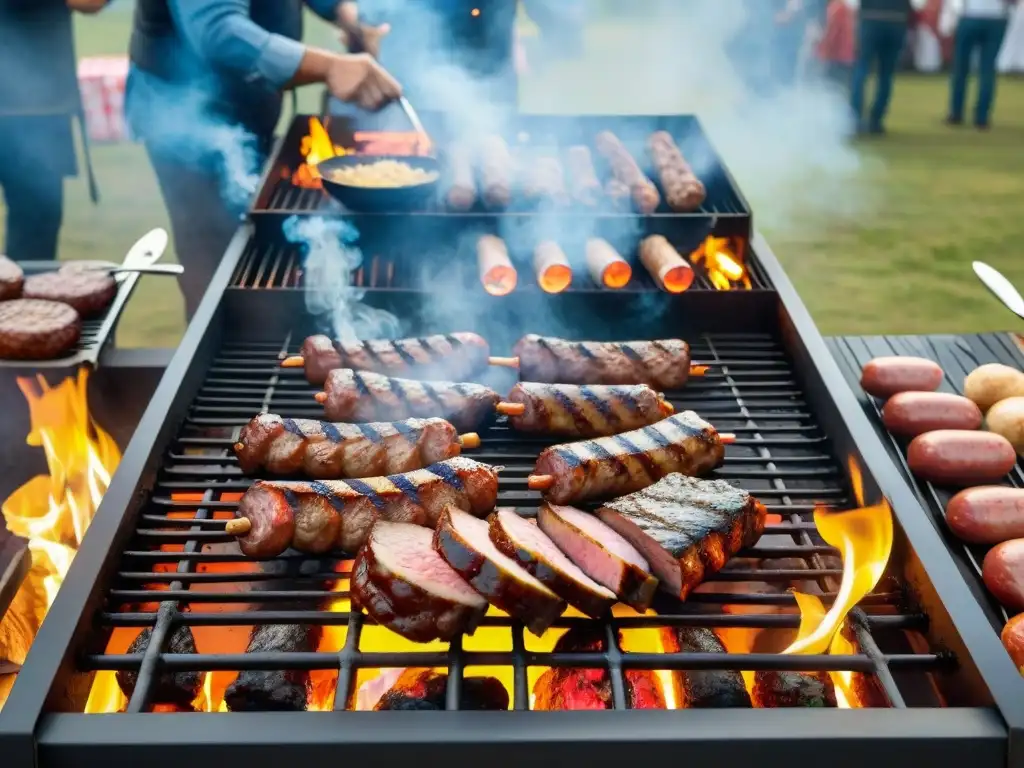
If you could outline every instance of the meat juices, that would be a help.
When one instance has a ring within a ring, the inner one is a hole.
[[[0,255],[0,301],[6,301],[18,298],[21,296],[24,281],[24,273],[20,266],[16,263]]]
[[[698,210],[706,198],[706,190],[704,185],[696,176],[670,134],[665,131],[657,131],[650,136],[647,143],[647,148],[653,164],[658,174],[667,204],[674,212],[690,212]]]
[[[508,417],[510,425],[518,432],[557,437],[589,438],[614,435],[655,423],[671,415],[672,409],[657,392],[645,385],[602,385],[586,386],[519,382],[510,392],[507,401],[527,406],[523,414]]]
[[[203,674],[197,671],[181,671],[177,672],[162,670],[150,687],[149,704],[174,705],[189,709],[201,691]],[[192,632],[187,625],[179,625],[171,632],[169,640],[163,652],[174,654],[196,654],[197,650]],[[122,692],[129,700],[134,693],[138,678],[138,670],[117,670],[115,677]],[[127,653],[132,655],[145,654],[152,636],[152,629],[147,627],[141,630],[128,648]]]
[[[569,183],[569,191],[574,202],[585,207],[594,207],[598,204],[601,194],[601,184],[597,176],[589,148],[583,145],[576,145],[568,148],[566,155],[566,165]]]
[[[566,608],[566,603],[547,587],[510,558],[500,552],[490,539],[488,523],[450,506],[442,514],[434,534],[434,548],[454,570],[491,604],[524,623],[530,631],[539,636],[559,618]]]
[[[607,131],[597,134],[594,145],[608,164],[614,178],[629,189],[634,206],[639,213],[646,214],[654,213],[660,203],[660,196],[654,184],[646,177],[633,157],[616,135]]]
[[[477,193],[473,163],[473,153],[466,147],[457,145],[448,150],[447,163],[451,181],[450,187],[446,195],[446,201],[449,208],[455,211],[464,212],[472,209],[476,202]]]
[[[1000,482],[1012,469],[1016,462],[1016,453],[1012,445],[1002,436],[986,432],[962,430],[938,430],[917,436],[910,443],[907,454],[908,465],[913,474],[920,479],[943,486],[973,486]]]
[[[720,480],[699,480],[679,474],[671,474],[649,488],[605,504],[596,512],[602,520],[618,532],[642,553],[659,579],[661,589],[683,600],[710,574],[718,571],[738,550],[755,545],[765,528],[767,512],[765,506],[747,492]]]
[[[672,673],[673,680],[677,693],[676,698],[681,708],[750,708],[752,705],[741,672],[729,670],[679,670]],[[664,627],[660,632],[665,653],[710,653],[725,654],[726,650],[717,635],[710,629],[695,627]]]
[[[351,582],[353,600],[380,624],[412,642],[449,641],[463,633],[472,633],[486,613],[488,604],[433,548],[433,532],[428,529],[402,523],[379,522],[374,527],[365,546],[360,549],[354,561]]]
[[[672,473],[700,476],[706,474],[722,464],[724,457],[724,447],[717,431],[693,412],[686,411],[640,429],[614,436],[552,446],[543,450],[537,460],[534,474],[550,476],[554,481],[542,492],[546,501],[556,504],[567,504],[615,497],[641,490]]]
[[[224,700],[230,712],[291,711],[306,711],[312,688],[309,670],[287,669],[283,670],[243,670],[225,690]],[[323,631],[321,625],[264,624],[253,626],[245,653],[274,652],[278,653],[313,652],[317,650]]]
[[[22,294],[26,298],[61,302],[70,306],[83,318],[88,318],[100,313],[112,302],[116,294],[117,284],[109,272],[86,268],[88,264],[67,263],[56,271],[30,276],[25,279]]]
[[[933,430],[950,429],[975,430],[981,427],[983,416],[978,406],[968,399],[959,395],[935,392],[901,392],[892,396],[884,405],[881,412],[883,424],[890,433],[903,437],[913,437]]]
[[[478,384],[443,381],[422,381],[388,377],[378,374],[347,369],[338,369],[330,372],[324,386],[326,394],[324,405],[326,418],[330,421],[345,422],[365,422],[437,417],[447,419],[458,431],[472,431],[493,413],[501,397],[493,390]]]
[[[650,607],[657,587],[657,580],[651,575],[648,563],[632,545],[595,516],[572,507],[545,504],[539,508],[538,524],[543,532],[585,573],[596,582],[610,589],[624,603],[642,613]]]
[[[342,343],[323,335],[310,336],[304,342],[301,348],[307,380],[313,385],[323,385],[330,371],[344,368],[412,378],[427,378],[448,376],[459,379],[469,378],[488,367],[489,346],[486,340],[474,333],[459,332],[424,337],[393,340],[370,340]]]
[[[70,306],[58,302],[35,299],[15,299],[0,303],[0,359],[42,360],[59,358],[73,350],[81,336],[81,324],[78,314]]]
[[[251,557],[276,557],[289,547],[311,554],[319,554],[338,548],[353,553],[364,543],[374,523],[379,520],[433,527],[444,508],[450,505],[481,516],[493,509],[497,496],[498,480],[495,468],[462,457],[458,457],[409,473],[347,481],[256,481],[245,493],[239,503],[237,515],[250,521],[250,530],[237,540],[243,553]]]
[[[242,428],[235,450],[242,471],[250,475],[260,470],[277,475],[301,474],[313,479],[336,479],[370,477],[407,472],[460,455],[461,447],[456,429],[444,419],[409,419],[397,422],[379,422],[359,424],[334,423],[303,419],[289,419],[273,414],[259,414]]]
[[[942,369],[934,362],[925,358],[896,356],[872,358],[862,369],[861,386],[868,394],[881,399],[886,399],[900,392],[917,391],[932,392],[940,386],[944,376]]]
[[[508,207],[511,201],[512,188],[514,180],[514,160],[507,144],[500,136],[492,135],[484,139],[480,145],[480,176],[484,202],[491,209],[503,209]]]
[[[950,528],[959,539],[972,543],[994,545],[1014,538],[1024,538],[1024,489],[1001,486],[979,486],[961,491],[950,500],[946,508],[946,520]]]
[[[688,344],[679,339],[613,342],[571,341],[558,338],[528,334],[517,342],[513,353],[520,357],[520,376],[525,381],[572,384],[646,384],[658,390],[680,389],[689,379],[690,351]]]

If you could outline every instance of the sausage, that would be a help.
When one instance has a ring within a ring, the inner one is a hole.
[[[1011,444],[1005,438],[991,433],[960,430],[939,430],[917,436],[910,442],[907,458],[910,469],[919,479],[945,486],[968,486],[997,483],[1014,467],[1016,455]]]
[[[476,201],[476,185],[474,175],[473,160],[471,152],[465,147],[455,146],[449,150],[448,159],[448,165],[451,178],[451,183],[446,196],[446,201],[449,208],[456,211],[467,211],[473,207]]]
[[[643,214],[653,213],[660,203],[660,196],[654,184],[641,170],[636,161],[617,136],[609,131],[605,131],[598,134],[595,141],[596,148],[607,162],[615,179],[629,188],[633,204],[637,211]]]
[[[579,204],[586,207],[593,207],[597,205],[601,192],[601,184],[597,177],[590,150],[585,146],[577,145],[569,148],[566,155],[566,166],[568,174],[569,191],[574,201]]]
[[[484,202],[491,208],[506,208],[510,204],[512,187],[514,162],[507,143],[499,136],[487,136],[480,144],[480,171]]]
[[[523,195],[534,204],[549,204],[561,207],[568,205],[569,201],[569,195],[565,183],[562,165],[556,156],[540,156],[532,159],[529,164],[529,169],[523,184]]]
[[[678,212],[692,212],[700,208],[706,197],[705,185],[697,178],[670,134],[665,131],[658,131],[651,135],[648,141],[648,150],[664,191],[666,201],[672,210]]]
[[[946,508],[946,520],[951,530],[963,541],[980,544],[995,544],[1015,538],[1024,538],[1024,489],[1001,486],[983,486],[962,490],[950,500]]]
[[[930,431],[947,429],[962,430],[977,430],[982,424],[982,413],[975,403],[964,397],[953,394],[933,392],[901,392],[892,396],[882,407],[882,421],[889,432],[902,437],[913,437]]]
[[[509,416],[509,422],[513,429],[525,433],[577,438],[589,438],[614,435],[653,424],[673,414],[673,409],[660,393],[645,385],[599,385],[585,386],[520,382],[514,386],[508,397],[508,402],[521,403],[527,407],[522,414]]]
[[[936,362],[923,358],[898,356],[872,358],[862,369],[861,386],[868,394],[882,399],[886,399],[900,392],[915,391],[934,392],[943,380],[943,372]]]
[[[982,574],[986,587],[999,602],[1014,612],[1024,611],[1024,537],[1003,542],[992,548],[985,556],[982,566]]]
[[[1001,640],[1015,665],[1020,669],[1022,675],[1024,675],[1024,612],[1011,618],[1006,624],[1001,633]]]

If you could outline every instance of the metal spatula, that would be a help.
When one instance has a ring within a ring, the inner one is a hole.
[[[982,262],[976,260],[972,265],[976,274],[981,281],[1003,304],[1020,318],[1024,319],[1024,298],[1008,279],[997,270]]]

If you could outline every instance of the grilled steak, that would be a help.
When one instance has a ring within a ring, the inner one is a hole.
[[[159,704],[174,705],[190,709],[192,703],[198,696],[202,686],[202,673],[195,671],[162,671],[151,685],[149,705]],[[174,654],[196,654],[197,650],[192,632],[187,625],[179,625],[172,632],[164,652]],[[132,698],[138,679],[138,671],[134,670],[118,670],[115,674],[119,687],[126,697]],[[144,654],[148,647],[152,636],[152,629],[147,627],[142,630],[128,648],[127,654]]]
[[[647,385],[585,386],[520,382],[511,391],[507,401],[526,405],[526,411],[521,415],[509,417],[509,424],[519,432],[581,439],[614,435],[658,422],[672,413],[672,407],[657,393]]]
[[[490,540],[487,523],[453,507],[448,507],[440,517],[434,537],[434,547],[450,566],[469,582],[472,587],[496,607],[521,621],[535,634],[539,636],[558,619],[566,608],[566,603],[547,587],[508,557],[500,552]]]
[[[487,603],[433,548],[433,534],[429,529],[402,523],[377,522],[374,526],[369,538],[356,557],[351,578],[352,596],[355,602],[380,624],[413,642],[427,642],[437,639],[447,641],[464,632],[472,633],[487,611]]]
[[[69,263],[63,265],[58,271],[29,276],[24,280],[23,297],[59,302],[69,305],[83,318],[90,318],[103,311],[113,300],[116,294],[117,284],[109,272],[93,269],[88,269],[89,263]]]
[[[752,695],[754,705],[759,708],[788,708],[811,707],[817,708],[836,707],[837,703],[833,684],[827,672],[814,672],[770,671],[762,670],[755,673]]]
[[[639,550],[649,562],[663,589],[684,601],[691,590],[702,582],[707,574],[716,572],[741,548],[753,546],[763,533],[767,514],[765,506],[747,492],[722,481],[699,480],[680,474],[671,474],[649,488],[605,504],[598,511],[598,516]]]
[[[0,255],[0,301],[5,301],[18,298],[21,296],[24,279],[24,273],[20,266],[16,263]]]
[[[241,672],[225,690],[224,699],[229,710],[234,712],[283,711],[306,711],[312,688],[309,670],[290,669],[286,670],[249,670]],[[275,652],[279,653],[302,652],[316,652],[322,636],[322,627],[318,625],[279,625],[265,624],[252,627],[246,653]]]
[[[679,706],[683,708],[751,708],[751,700],[740,672],[728,670],[678,670],[673,673],[673,681],[676,687]],[[706,628],[666,627],[661,630],[662,643],[667,653],[726,653],[724,646],[714,632]]]
[[[641,613],[650,608],[658,582],[649,572],[649,564],[631,544],[595,516],[572,507],[545,504],[541,505],[538,516],[538,525],[569,559],[593,580],[614,592],[620,600]]]
[[[616,594],[595,582],[567,558],[535,522],[521,517],[512,508],[497,509],[488,519],[490,538],[500,552],[516,561],[528,572],[557,595],[586,615],[595,618],[603,617],[616,601]]]
[[[413,710],[445,710],[446,698],[449,679],[447,674],[436,672],[430,669],[412,668],[403,671],[395,683],[374,705],[373,711]],[[500,681],[492,677],[472,677],[463,679],[459,705],[459,711],[488,710],[507,710],[509,703],[508,692]]]
[[[81,324],[77,313],[68,305],[56,302],[33,299],[16,299],[9,301],[0,302],[0,359],[46,360],[62,357],[72,350],[78,342],[81,334]]]
[[[676,339],[652,341],[600,342],[577,342],[531,334],[523,337],[516,345],[513,353],[520,357],[521,379],[528,381],[573,384],[600,384],[613,385],[646,384],[657,390],[673,390],[683,387],[689,378],[690,350],[686,342]]]

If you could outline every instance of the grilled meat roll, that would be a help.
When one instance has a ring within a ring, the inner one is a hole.
[[[198,696],[202,687],[202,673],[195,671],[161,671],[151,686],[149,705],[172,705],[191,710],[191,704]],[[165,652],[175,654],[196,654],[197,650],[193,634],[187,625],[179,625],[172,631]],[[123,694],[130,699],[134,692],[138,679],[138,670],[118,670],[114,675]],[[126,650],[128,654],[144,654],[148,647],[152,637],[152,629],[147,627],[143,629]]]
[[[689,377],[690,363],[690,350],[687,343],[678,339],[648,341],[604,342],[570,341],[530,334],[523,337],[516,345],[514,353],[520,357],[521,378],[526,381],[579,384],[646,384],[658,390],[678,389],[685,385]]]
[[[286,711],[306,711],[312,689],[309,670],[286,669],[282,670],[249,670],[240,672],[237,678],[225,689],[224,700],[231,712]],[[322,636],[322,625],[271,624],[253,626],[245,653],[275,652],[280,653],[305,652],[316,652]]]
[[[457,457],[410,473],[345,481],[256,481],[244,494],[238,505],[238,519],[229,522],[225,530],[239,537],[241,551],[251,557],[276,557],[289,547],[308,553],[322,553],[338,547],[351,553],[364,543],[371,527],[377,519],[433,527],[444,508],[449,505],[481,516],[493,509],[497,496],[498,480],[495,468],[463,457]]]
[[[671,135],[665,131],[657,131],[650,136],[647,143],[648,152],[659,177],[666,201],[672,210],[678,212],[692,212],[700,208],[706,197],[706,190],[704,185],[696,176]]]
[[[681,708],[750,708],[752,705],[741,672],[729,670],[676,670],[672,674],[677,693],[677,700]],[[698,627],[666,627],[661,630],[662,642],[667,653],[726,653],[724,646],[712,630]]]
[[[646,489],[605,504],[596,512],[601,519],[625,538],[645,556],[660,581],[661,589],[683,600],[708,574],[716,572],[740,549],[753,546],[763,533],[767,512],[764,506],[747,492],[721,480],[713,481],[699,480],[677,473],[668,475]]]
[[[704,475],[720,465],[724,458],[724,447],[717,431],[693,412],[686,411],[637,430],[613,436],[552,446],[541,452],[530,480],[531,487],[542,489],[546,501],[557,504],[569,504],[624,495],[644,488],[671,473],[681,473],[697,476]]]
[[[573,199],[577,204],[587,207],[595,207],[599,202],[601,195],[601,184],[597,176],[590,150],[584,145],[575,145],[568,148],[566,155],[566,165],[569,189]]]
[[[470,210],[475,205],[477,196],[475,173],[473,161],[473,153],[466,145],[454,145],[447,153],[447,162],[450,178],[450,185],[445,197],[446,203],[451,210],[462,212]]]
[[[510,416],[509,422],[513,428],[520,432],[564,437],[589,438],[614,435],[655,423],[672,414],[673,409],[659,394],[646,385],[605,385],[585,386],[520,382],[509,392],[508,401],[525,405],[527,410],[521,415]]]
[[[789,708],[810,707],[815,708],[836,707],[837,703],[833,684],[827,672],[760,671],[755,672],[752,696],[755,706],[759,708]]]
[[[492,209],[505,209],[511,202],[512,189],[515,179],[515,162],[507,143],[501,136],[493,135],[484,138],[481,142],[479,148],[480,179],[483,197],[486,206]]]
[[[640,214],[652,214],[660,205],[660,196],[653,182],[645,175],[632,155],[615,134],[605,130],[597,135],[595,141],[596,148],[606,161],[615,180],[629,189],[634,207]]]

